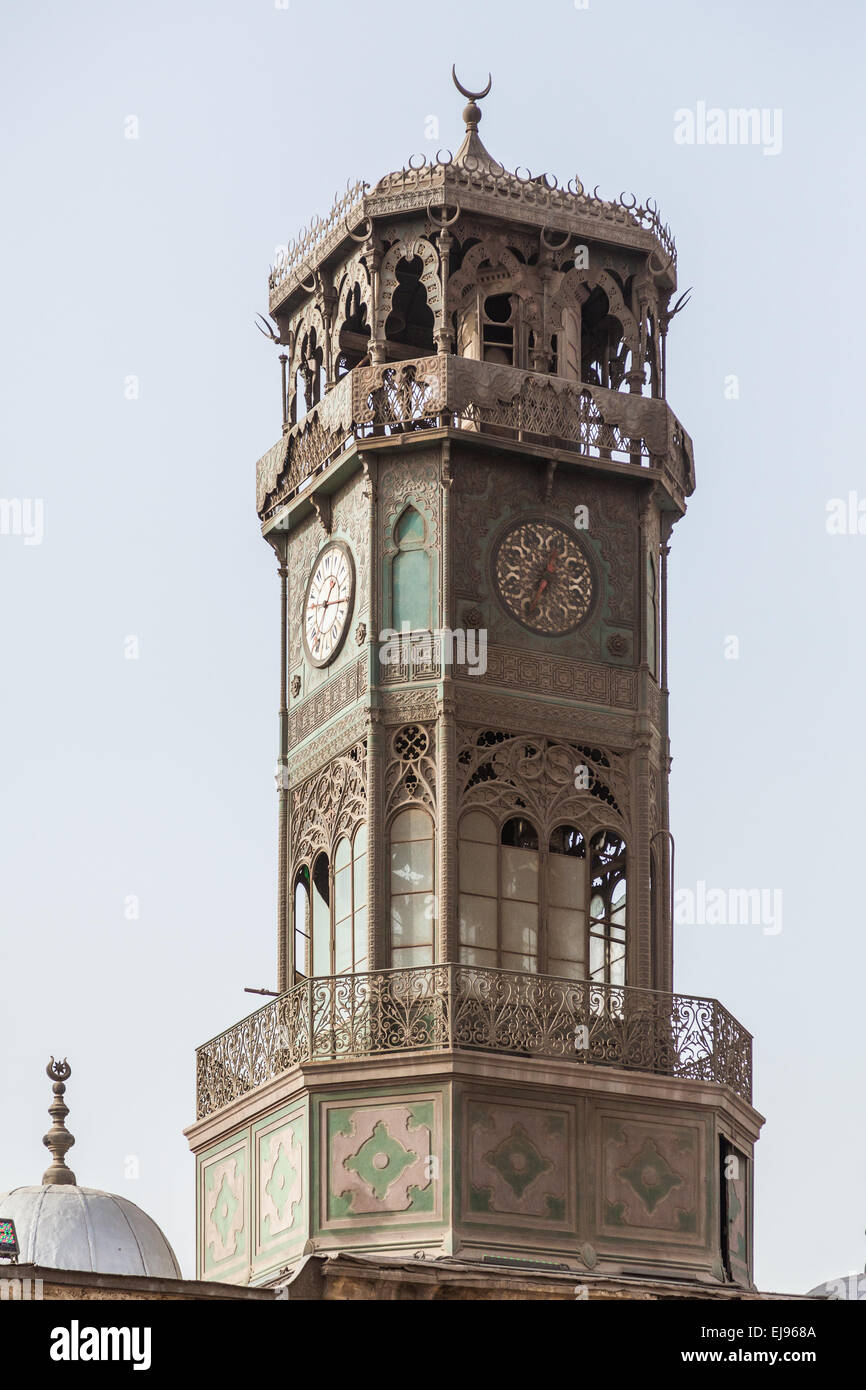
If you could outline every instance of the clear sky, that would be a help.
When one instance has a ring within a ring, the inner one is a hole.
[[[194,1166],[181,1130],[194,1116],[194,1047],[250,1011],[243,985],[274,986],[278,580],[254,512],[254,462],[280,435],[279,372],[274,351],[254,329],[275,247],[330,207],[335,191],[462,139],[461,99],[450,84],[452,60],[469,86],[495,76],[480,133],[502,162],[656,199],[678,238],[680,286],[695,288],[669,339],[669,400],[695,439],[698,489],[674,536],[671,563],[672,815],[681,890],[781,889],[783,927],[696,925],[677,928],[677,989],[718,997],[756,1035],[756,1105],[767,1118],[756,1167],[757,1279],[761,1287],[798,1292],[864,1264],[864,929],[854,872],[862,861],[866,770],[863,625],[866,535],[827,533],[827,502],[866,498],[859,265],[864,237],[863,7],[855,0],[817,7],[799,0],[592,0],[581,10],[570,0],[440,0],[433,6],[256,0],[174,0],[46,5],[7,0],[2,13],[2,317],[0,497],[40,501],[0,538],[2,621],[0,865],[3,1001],[1,1189],[41,1180],[50,1052],[70,1057],[71,1162],[81,1183],[127,1194],[163,1225],[188,1276],[194,1274]],[[678,143],[674,136],[700,108],[764,107],[775,124],[763,144]]]

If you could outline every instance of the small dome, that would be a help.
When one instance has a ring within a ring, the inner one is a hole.
[[[18,1187],[0,1196],[0,1216],[14,1220],[22,1261],[46,1267],[98,1273],[173,1278],[183,1277],[171,1246],[158,1226],[142,1209],[123,1197],[75,1185],[50,1183],[38,1186]]]

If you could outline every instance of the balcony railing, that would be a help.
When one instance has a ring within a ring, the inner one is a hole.
[[[344,1060],[404,1052],[482,1051],[528,1057],[546,1057],[723,1084],[747,1101],[752,1099],[752,1037],[716,1000],[462,965],[442,965],[304,980],[197,1050],[197,1116],[203,1118],[302,1063]]]
[[[664,400],[570,381],[564,378],[443,354],[353,369],[259,461],[257,468],[257,506],[263,516],[289,501],[355,441],[445,427],[554,448],[601,460],[666,470],[675,486],[688,495],[694,486],[691,442]]]

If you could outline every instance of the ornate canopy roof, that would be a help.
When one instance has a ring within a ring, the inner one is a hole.
[[[460,212],[470,211],[540,228],[544,233],[567,234],[638,248],[655,256],[657,274],[667,273],[671,288],[675,287],[676,243],[669,227],[663,224],[656,203],[649,197],[642,203],[624,192],[611,201],[600,198],[597,187],[590,194],[576,175],[564,185],[550,173],[535,175],[528,169],[509,170],[489,153],[477,132],[482,113],[478,103],[491,92],[492,79],[482,92],[470,92],[453,73],[456,86],[469,100],[463,112],[465,136],[456,154],[441,150],[431,159],[414,155],[404,167],[381,177],[374,186],[362,181],[347,185],[346,193],[336,197],[328,217],[315,219],[279,256],[269,275],[269,308],[272,313],[285,306],[295,291],[302,289],[319,265],[353,242],[364,242],[372,233],[377,219],[426,210],[434,223],[456,220]]]

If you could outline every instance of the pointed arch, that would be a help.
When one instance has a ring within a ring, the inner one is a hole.
[[[423,515],[409,500],[395,520],[392,533],[396,551],[390,566],[390,591],[391,626],[399,632],[407,627],[413,631],[426,631],[432,629],[432,565],[428,542],[428,527]]]

